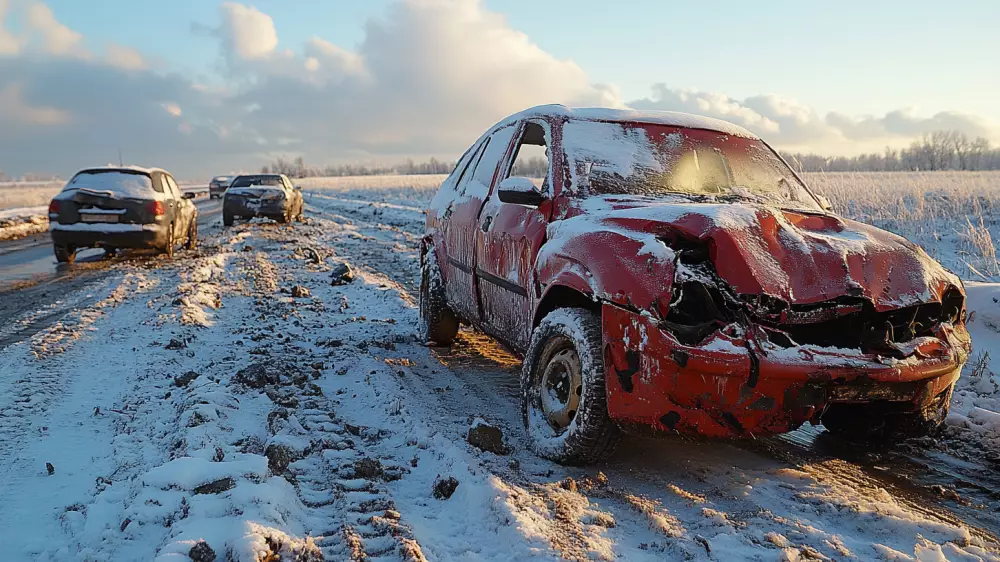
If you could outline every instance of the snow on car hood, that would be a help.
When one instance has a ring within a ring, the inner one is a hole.
[[[901,237],[874,227],[832,215],[783,209],[748,203],[696,203],[682,197],[656,199],[615,196],[587,198],[574,212],[584,213],[553,224],[549,233],[551,242],[581,229],[592,231],[595,227],[635,233],[640,239],[672,231],[686,237],[699,239],[709,244],[717,273],[740,294],[765,294],[796,304],[818,303],[843,296],[862,296],[872,301],[877,310],[887,310],[932,301],[938,301],[949,285],[961,286],[961,282],[914,244]]]

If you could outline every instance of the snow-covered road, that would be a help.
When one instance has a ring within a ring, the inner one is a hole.
[[[202,249],[173,260],[115,264],[103,280],[62,298],[78,305],[57,323],[0,350],[0,542],[10,560],[206,560],[209,548],[221,560],[360,560],[1000,560],[997,470],[1000,429],[989,413],[999,410],[989,356],[976,378],[969,367],[946,437],[879,454],[846,450],[815,430],[755,443],[726,443],[679,439],[630,439],[613,461],[586,469],[557,466],[530,454],[520,424],[516,359],[479,334],[464,331],[452,350],[426,349],[415,340],[417,253],[423,218],[419,206],[393,197],[373,204],[348,193],[309,196],[308,222],[289,227],[258,223],[202,229]],[[991,285],[971,286],[975,337],[1000,360],[1000,310]],[[505,455],[471,447],[465,434],[480,419],[503,430]],[[346,263],[354,269],[354,280],[333,286],[330,275]]]

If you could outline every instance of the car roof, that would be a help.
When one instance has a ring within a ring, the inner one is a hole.
[[[491,130],[531,118],[561,118],[573,120],[643,123],[708,130],[751,139],[760,138],[742,127],[719,119],[680,112],[605,108],[571,108],[563,105],[553,104],[533,107],[510,116],[495,125]]]
[[[130,166],[102,166],[86,168],[80,170],[76,173],[93,172],[112,172],[116,171],[138,173],[149,175],[155,173],[159,173],[170,174],[166,170],[159,168],[147,168],[129,165]]]

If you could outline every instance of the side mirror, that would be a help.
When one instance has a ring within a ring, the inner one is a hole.
[[[506,203],[517,204],[536,207],[544,201],[545,197],[529,178],[521,177],[511,177],[502,181],[498,187],[498,196],[500,201]]]
[[[293,188],[296,191],[301,191],[301,185],[294,185]]]
[[[817,195],[817,198],[820,204],[821,208],[825,211],[832,211],[833,207],[829,200],[825,196]]]
[[[195,192],[192,192],[188,191],[190,192],[183,192],[182,197],[185,199],[193,199],[197,196]]]

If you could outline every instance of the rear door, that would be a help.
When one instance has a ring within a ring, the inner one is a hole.
[[[194,205],[192,201],[184,198],[183,193],[172,176],[168,174],[163,174],[169,188],[175,199],[175,227],[178,236],[182,236],[187,233],[195,213]]]
[[[180,198],[179,194],[175,185],[172,186],[168,180],[169,175],[159,172],[154,172],[154,182],[159,182],[166,197],[164,198],[165,214],[166,218],[169,223],[174,225],[175,233],[182,232],[181,228],[182,226],[178,221],[181,210],[179,202]]]
[[[446,270],[446,294],[449,305],[461,317],[471,322],[479,323],[478,289],[475,278],[477,233],[479,226],[479,214],[488,196],[501,162],[505,158],[517,129],[514,124],[495,130],[484,143],[457,187],[457,193],[445,214],[443,232],[446,262],[440,266]]]
[[[498,185],[509,176],[529,177],[542,191],[551,197],[550,186],[554,184],[546,143],[551,137],[549,124],[543,120],[531,120],[522,123],[518,130],[517,142],[503,162],[490,195],[480,215],[476,249],[476,274],[478,282],[480,303],[485,331],[509,344],[521,352],[529,345],[536,292],[532,284],[532,268],[539,249],[544,241],[551,212],[551,202],[546,202],[537,207],[501,202],[498,195]]]

